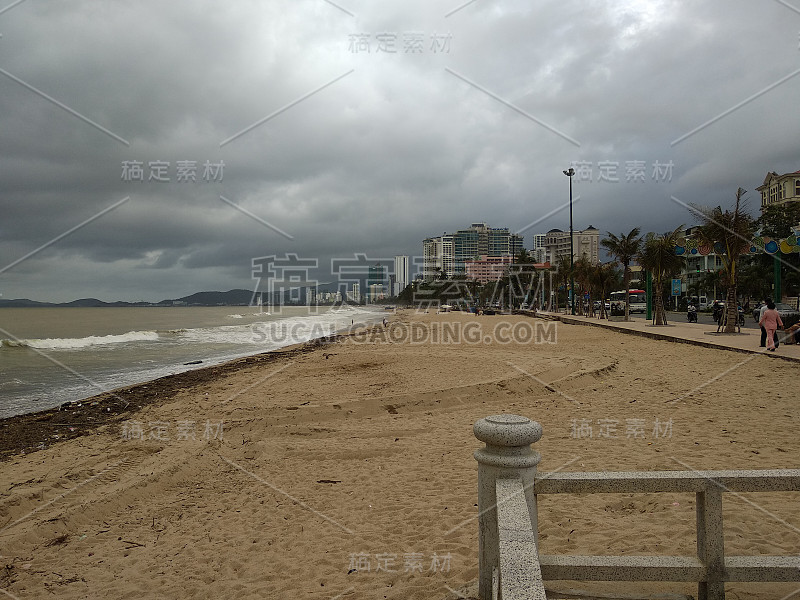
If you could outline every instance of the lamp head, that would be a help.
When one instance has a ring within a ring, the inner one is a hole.
[[[564,170],[563,173],[568,176],[571,177],[575,174],[574,168],[571,167],[569,170]]]

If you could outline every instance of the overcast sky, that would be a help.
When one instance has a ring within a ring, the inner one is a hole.
[[[253,287],[252,258],[293,253],[320,261],[319,279],[330,280],[330,259],[362,253],[372,258],[422,254],[422,239],[482,222],[523,232],[527,248],[533,233],[569,228],[567,167],[583,163],[574,181],[574,225],[620,233],[635,227],[658,232],[697,222],[680,202],[730,206],[739,185],[749,191],[751,213],[759,209],[758,187],[769,170],[783,173],[800,169],[797,107],[800,96],[800,0],[611,1],[449,0],[365,0],[151,1],[6,0],[11,7],[0,14],[0,288],[1,297],[64,301],[82,297],[155,301],[198,291]],[[179,179],[180,161],[196,161],[195,181]],[[125,161],[142,161],[143,182],[124,170]]]

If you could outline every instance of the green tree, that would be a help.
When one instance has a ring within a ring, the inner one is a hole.
[[[714,247],[717,254],[721,258],[725,274],[723,284],[727,288],[726,301],[726,323],[724,331],[728,333],[735,333],[738,320],[738,296],[737,292],[738,274],[737,269],[741,255],[749,250],[755,230],[755,220],[745,212],[743,197],[745,190],[738,187],[733,210],[724,210],[719,206],[712,208],[694,207],[703,223],[698,229],[698,239]]]
[[[638,254],[642,243],[640,235],[640,230],[637,226],[627,234],[621,233],[619,237],[607,231],[608,237],[601,240],[601,244],[609,253],[623,268],[623,286],[626,293],[625,302],[625,313],[624,317],[627,322],[630,318],[630,305],[629,290],[631,277],[630,264]]]
[[[591,281],[594,274],[594,266],[588,258],[585,252],[581,257],[574,261],[574,269],[575,279],[580,289],[577,293],[576,299],[578,307],[578,314],[584,315],[584,306],[583,297],[585,293],[591,289]],[[593,307],[589,306],[589,314],[591,317]]]
[[[780,240],[793,235],[792,227],[800,226],[800,202],[787,202],[782,204],[773,204],[764,209],[756,222],[758,228],[761,235]],[[772,296],[772,290],[774,261],[779,259],[782,285],[785,294],[791,296],[800,295],[800,254],[795,253],[789,254],[779,253],[773,256],[761,253],[757,260],[762,268],[764,279],[770,289],[767,290],[766,296]],[[777,297],[775,301],[781,301]]]
[[[538,276],[534,267],[534,261],[526,249],[522,249],[514,259],[514,263],[510,265],[506,272],[506,278],[511,282],[512,290],[512,304],[517,305],[520,303],[530,301],[529,297],[533,289]]]
[[[557,280],[565,291],[567,303],[569,298],[568,289],[572,271],[572,267],[569,255],[562,255],[556,259],[556,265]],[[559,303],[558,302],[558,294],[557,297],[557,303],[556,310],[558,310]]]
[[[400,293],[397,298],[397,303],[405,305],[413,305],[414,293],[419,283],[418,281],[413,281],[406,286]]]
[[[737,288],[740,294],[749,300],[755,300],[759,302],[772,295],[772,285],[773,281],[772,272],[772,256],[760,254],[745,256],[741,257],[738,269]]]
[[[620,278],[614,262],[609,263],[594,265],[592,271],[591,278],[593,285],[596,289],[601,302],[600,315],[600,319],[607,318],[604,299],[611,289],[619,284]]]
[[[645,237],[637,257],[639,264],[651,274],[653,282],[654,307],[653,320],[653,325],[667,325],[666,314],[663,301],[666,283],[681,270],[683,263],[683,258],[675,254],[675,248],[677,241],[681,236],[684,227],[681,225],[674,230],[660,235],[650,232]]]
[[[716,291],[719,289],[724,287],[722,277],[723,273],[719,270],[712,270],[701,273],[698,282],[700,289],[708,296],[713,296],[713,299],[716,299]]]
[[[792,235],[792,227],[800,224],[800,202],[787,202],[782,204],[773,204],[766,207],[756,221],[756,225],[761,235],[770,237],[774,239],[782,239]]]

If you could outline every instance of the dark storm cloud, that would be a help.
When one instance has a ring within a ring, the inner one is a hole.
[[[705,204],[729,203],[738,185],[753,190],[769,169],[783,172],[800,168],[795,133],[789,125],[800,86],[799,15],[780,2],[544,2],[479,0],[446,17],[459,2],[341,2],[342,11],[322,0],[217,3],[192,1],[123,3],[29,0],[0,15],[0,169],[0,257],[4,267],[128,196],[128,201],[0,275],[2,296],[65,300],[82,296],[157,300],[198,290],[249,287],[252,257],[291,252],[318,258],[325,267],[334,256],[419,254],[423,238],[481,221],[518,230],[555,211],[524,234],[567,227],[567,180],[560,172],[576,160],[593,165],[593,181],[576,181],[575,226],[596,225],[601,231],[664,230],[694,219],[669,197]],[[123,181],[122,162],[169,161],[170,182]],[[402,36],[412,30],[426,35],[423,53],[403,53]],[[375,53],[376,33],[397,33],[397,54]],[[196,182],[176,182],[176,162],[197,161]],[[633,160],[647,164],[645,182],[626,182],[625,165]],[[349,52],[350,34],[369,33],[371,53]],[[225,163],[223,181],[202,180],[204,162]],[[432,34],[450,34],[450,51],[435,54],[429,45]],[[617,182],[597,181],[601,161],[617,163]],[[670,180],[652,178],[654,163],[673,163]]]

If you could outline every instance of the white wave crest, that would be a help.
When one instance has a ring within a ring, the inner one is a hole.
[[[48,338],[44,339],[2,340],[2,345],[10,347],[29,347],[39,349],[79,349],[93,346],[144,341],[155,341],[159,339],[159,334],[155,331],[133,331],[122,334],[101,336],[91,336],[80,338]]]

